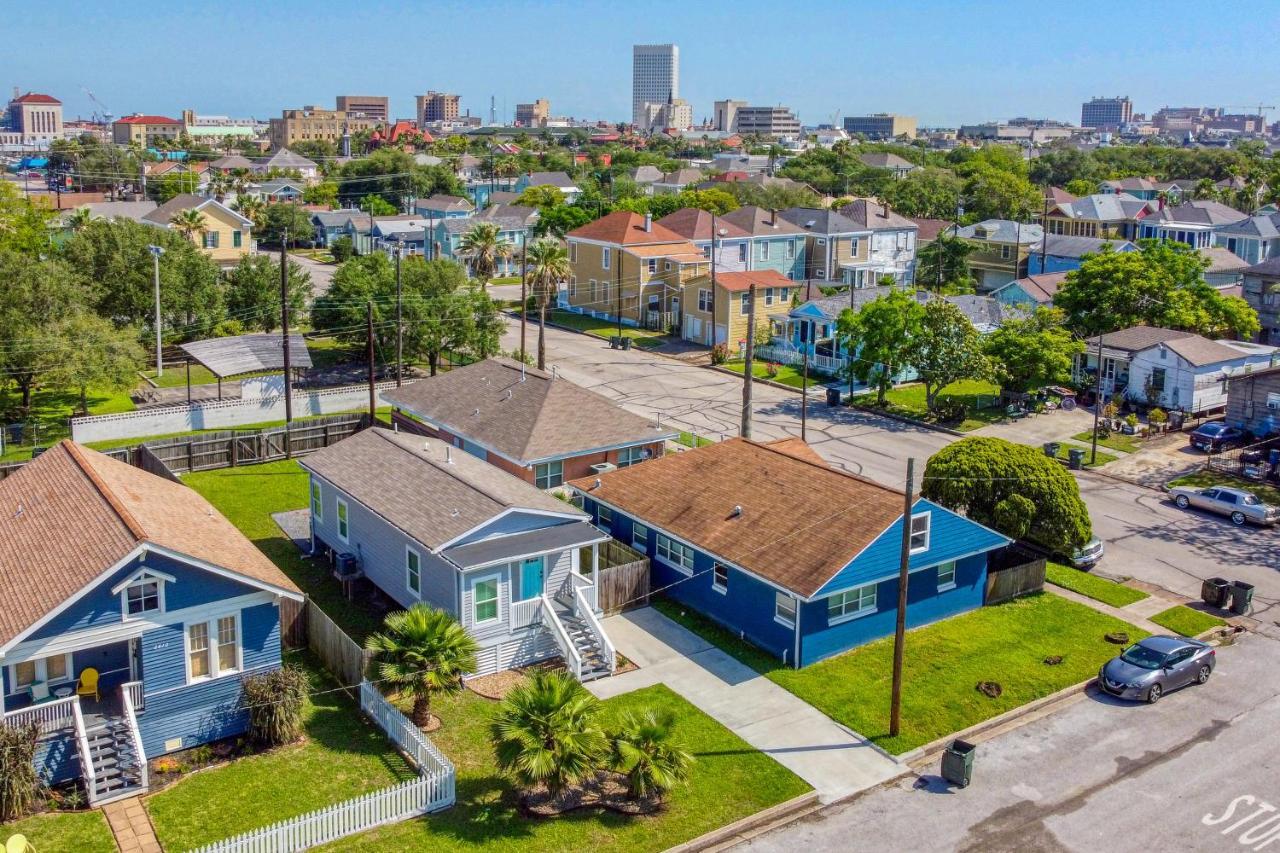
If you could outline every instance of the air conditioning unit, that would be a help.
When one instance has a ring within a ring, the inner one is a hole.
[[[601,463],[590,466],[593,473],[600,474],[610,472],[616,470],[616,466],[614,463]]]

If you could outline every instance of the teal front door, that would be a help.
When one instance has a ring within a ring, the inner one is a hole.
[[[521,564],[520,575],[520,600],[526,600],[538,597],[543,593],[544,579],[544,557],[528,558]]]

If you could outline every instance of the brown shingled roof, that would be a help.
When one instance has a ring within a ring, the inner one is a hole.
[[[770,444],[737,438],[599,475],[570,481],[578,490],[800,595],[810,597],[901,516],[903,493],[828,466],[815,454],[798,449],[796,438]]]
[[[645,230],[645,216],[627,211],[616,211],[599,219],[568,232],[566,237],[592,240],[619,245],[634,245],[658,243],[684,242],[686,238],[655,222],[651,224],[649,230]]]
[[[195,491],[65,440],[0,482],[0,602],[0,644],[11,641],[88,585],[141,544],[148,543],[203,561],[288,593],[298,593],[297,587],[257,547]]]

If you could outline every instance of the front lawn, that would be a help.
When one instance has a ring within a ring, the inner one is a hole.
[[[1101,664],[1115,655],[1118,647],[1103,639],[1106,633],[1124,629],[1133,641],[1147,636],[1141,629],[1050,593],[1040,593],[990,607],[985,607],[910,631],[906,638],[900,735],[892,738],[888,733],[894,638],[890,636],[797,671],[720,629],[707,630],[708,621],[689,610],[679,621],[810,704],[893,754],[897,755],[1093,677]],[[977,683],[990,680],[1001,684],[1002,694],[993,700],[976,689]],[[656,606],[669,617],[679,613],[680,605],[660,600]],[[1056,665],[1045,664],[1046,659],[1062,657]]]
[[[1183,636],[1194,637],[1204,632],[1227,624],[1224,620],[1213,615],[1182,605],[1176,605],[1151,617],[1151,621]]]
[[[947,386],[939,393],[938,400],[951,399],[961,400],[966,405],[966,418],[958,424],[945,425],[962,432],[968,432],[1005,418],[1005,410],[997,405],[1001,388],[996,384],[979,380],[964,380]],[[936,422],[936,418],[927,411],[924,384],[912,383],[889,389],[885,396],[885,409],[891,413],[925,422]],[[861,406],[877,408],[877,394],[873,391],[853,397],[853,402]]]
[[[668,709],[676,715],[675,738],[696,760],[689,783],[672,790],[667,809],[654,816],[626,816],[606,811],[583,810],[555,819],[525,818],[518,811],[516,787],[495,766],[489,724],[500,705],[468,691],[455,697],[433,699],[433,707],[445,724],[429,737],[457,767],[457,804],[446,812],[382,828],[336,842],[325,849],[371,851],[429,850],[434,851],[473,851],[482,845],[489,851],[649,851],[665,849],[809,791],[809,785],[769,757],[759,752],[662,684],[603,701],[605,729],[613,728],[627,710]]]
[[[370,611],[355,605],[342,596],[338,583],[330,576],[327,565],[321,561],[304,559],[295,545],[286,538],[271,516],[277,512],[307,508],[308,504],[308,476],[294,459],[275,462],[189,474],[183,476],[183,482],[204,496],[267,555],[273,562],[356,642],[362,642],[366,636],[381,627],[381,620]]]
[[[1094,459],[1092,448],[1081,448],[1072,444],[1060,443],[1057,449],[1056,458],[1063,461],[1069,461],[1069,451],[1073,449],[1081,450],[1085,452],[1083,468],[1092,468],[1101,467],[1116,460],[1117,456],[1099,450]]]
[[[1265,503],[1280,506],[1280,489],[1269,485],[1236,477],[1216,471],[1203,469],[1169,481],[1168,486],[1185,486],[1196,487],[1225,486],[1242,489],[1252,492]]]
[[[312,694],[305,708],[305,741],[258,755],[236,759],[221,767],[197,772],[144,801],[161,844],[168,850],[188,850],[414,778],[416,774],[380,731],[360,716],[358,703],[345,691],[335,690],[336,682],[312,659],[301,653],[287,655],[287,661],[304,666],[310,672]]]
[[[22,461],[30,459],[32,446],[49,446],[69,436],[69,419],[79,406],[79,392],[62,389],[39,388],[32,392],[30,412],[24,417],[19,414],[20,397],[15,391],[0,392],[0,417],[5,425],[16,423],[26,424],[21,445],[11,445],[9,432],[5,431],[3,451],[0,462]],[[91,390],[87,393],[88,410],[91,415],[113,414],[135,411],[135,406],[127,392],[102,392]]]
[[[1142,449],[1142,439],[1135,435],[1127,435],[1120,432],[1113,432],[1107,437],[1098,439],[1098,445],[1126,453],[1135,453]],[[1092,432],[1087,430],[1073,436],[1074,440],[1087,444],[1092,444]]]
[[[765,379],[798,389],[804,389],[803,368],[792,365],[776,364],[776,375],[770,376],[768,372],[768,363],[755,360],[753,364],[753,376],[758,379]],[[822,374],[818,373],[811,368],[809,374],[807,387],[811,389],[822,385],[832,380]],[[741,360],[727,361],[721,366],[740,375],[744,372],[745,364]]]
[[[684,446],[692,448],[701,447],[715,443],[712,439],[687,431],[681,431],[677,437],[676,442]]]
[[[76,812],[56,812],[36,815],[11,823],[0,823],[0,841],[7,840],[11,835],[18,834],[24,835],[33,849],[42,853],[49,851],[75,851],[79,853],[114,853],[118,848],[101,810]]]
[[[1049,583],[1068,589],[1098,601],[1117,607],[1122,607],[1149,597],[1147,593],[1062,564],[1048,562],[1046,569],[1046,578]]]
[[[556,309],[549,312],[548,322],[606,340],[619,334],[617,323],[565,310]],[[655,348],[668,342],[668,338],[660,332],[625,325],[621,326],[621,335],[633,339],[633,345],[642,348]],[[534,315],[530,315],[531,320],[535,319]]]

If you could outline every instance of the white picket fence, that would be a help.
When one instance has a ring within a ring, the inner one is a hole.
[[[360,684],[360,707],[416,765],[420,777],[272,825],[202,847],[195,853],[287,853],[304,850],[383,825],[394,823],[451,807],[455,801],[456,774],[453,765],[417,727],[386,700],[368,680]]]

